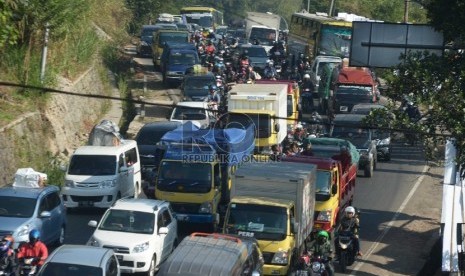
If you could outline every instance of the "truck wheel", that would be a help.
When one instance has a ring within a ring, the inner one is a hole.
[[[364,176],[367,177],[372,177],[374,168],[373,160],[371,160],[366,166],[364,169]]]

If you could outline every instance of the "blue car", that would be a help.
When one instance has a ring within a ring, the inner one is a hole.
[[[66,223],[66,210],[59,193],[59,187],[50,185],[41,188],[21,187],[4,187],[0,188],[0,239],[7,235],[14,235],[16,249],[20,243],[28,241],[28,234],[33,229],[38,229],[41,233],[41,240],[47,245],[58,245],[63,243],[65,235]]]

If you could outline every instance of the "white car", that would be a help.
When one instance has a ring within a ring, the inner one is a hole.
[[[122,273],[129,273],[144,272],[148,275],[154,275],[157,269],[162,262],[167,259],[178,243],[177,230],[177,221],[173,215],[169,202],[150,199],[142,199],[127,198],[116,201],[114,205],[107,210],[98,224],[97,221],[89,221],[88,225],[96,229],[86,245],[109,248],[115,251]]]
[[[215,109],[214,107],[210,107],[207,102],[201,102],[190,101],[186,102],[179,102],[173,110],[171,115],[169,119],[171,121],[177,121],[183,123],[187,121],[191,121],[193,123],[197,125],[201,128],[206,128],[215,122],[215,116],[211,109]]]
[[[118,262],[113,250],[104,248],[98,248],[81,245],[63,245],[55,250],[47,259],[45,263],[36,276],[54,276],[65,275],[69,276],[78,275],[109,276],[120,276],[120,270]]]

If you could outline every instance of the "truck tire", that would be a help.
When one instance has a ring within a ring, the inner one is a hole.
[[[372,160],[365,166],[364,171],[364,176],[367,177],[372,177],[373,175],[374,165],[374,161]]]

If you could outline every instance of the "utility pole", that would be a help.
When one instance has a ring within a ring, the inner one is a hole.
[[[311,12],[309,11],[310,7],[310,0],[308,0],[307,3],[307,12]]]
[[[409,4],[409,0],[404,0],[404,23],[407,23],[408,21],[408,12]]]
[[[48,45],[49,29],[49,25],[47,22],[45,26],[44,42],[42,54],[41,66],[40,75],[40,80],[42,84],[43,84],[45,76],[45,72],[47,55]]]
[[[335,0],[331,0],[330,8],[329,9],[328,16],[331,17],[332,15],[335,2]]]

